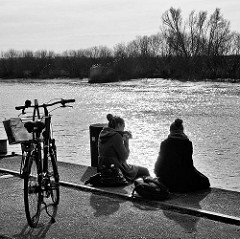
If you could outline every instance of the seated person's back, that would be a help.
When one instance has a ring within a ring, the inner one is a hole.
[[[171,124],[170,129],[170,133],[167,139],[166,139],[161,143],[159,155],[155,165],[155,169],[154,170],[157,177],[168,187],[170,191],[186,192],[201,189],[209,188],[210,184],[208,178],[202,174],[194,167],[192,158],[193,150],[192,142],[188,138],[184,133],[183,124],[182,126],[183,121],[180,119],[176,119],[174,123]]]
[[[99,153],[99,168],[104,167],[108,167],[111,165],[113,165],[121,170],[126,179],[131,181],[138,177],[145,176],[149,176],[149,172],[148,169],[143,167],[129,164],[127,162],[130,153],[129,146],[129,140],[131,137],[131,133],[124,131],[125,125],[125,121],[120,117],[109,114],[108,113],[107,118],[109,122],[107,127],[106,127],[100,132],[99,139],[98,149]]]

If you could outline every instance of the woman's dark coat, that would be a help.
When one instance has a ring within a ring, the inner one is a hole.
[[[121,133],[111,128],[107,127],[101,131],[101,132],[99,136],[98,148],[99,154],[99,166],[100,168],[104,166],[108,167],[112,164],[121,169],[122,172],[126,179],[131,180],[132,180],[136,177],[138,170],[136,166],[128,164],[127,161],[129,155],[129,151],[125,146],[123,142],[123,137]]]
[[[170,191],[184,192],[207,188],[210,186],[208,178],[202,174],[194,167],[192,158],[193,150],[192,142],[184,135],[179,135],[171,136],[171,134],[168,138],[161,143],[159,155],[156,163],[154,171],[157,177],[159,177],[164,184],[168,187]]]

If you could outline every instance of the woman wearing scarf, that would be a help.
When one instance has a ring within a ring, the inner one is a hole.
[[[125,122],[122,118],[117,116],[113,116],[112,114],[107,114],[108,123],[108,127],[106,127],[100,132],[98,144],[99,158],[99,169],[101,172],[101,168],[109,168],[113,165],[121,170],[124,176],[127,180],[131,181],[139,177],[145,176],[149,176],[149,172],[147,168],[139,166],[127,164],[127,160],[130,154],[129,143],[129,139],[132,137],[130,132],[124,131],[125,126]]]
[[[159,155],[156,162],[154,171],[157,177],[159,177],[162,183],[167,186],[170,191],[175,192],[187,192],[209,188],[210,184],[208,178],[197,170],[194,166],[192,156],[193,152],[193,148],[192,143],[184,133],[183,122],[181,119],[177,119],[170,125],[170,133],[167,139],[166,139],[161,143]]]

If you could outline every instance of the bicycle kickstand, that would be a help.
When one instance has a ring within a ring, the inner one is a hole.
[[[47,214],[51,219],[51,222],[52,224],[56,222],[55,218],[48,212],[47,205],[45,201],[42,201],[43,205],[44,203],[45,210]]]

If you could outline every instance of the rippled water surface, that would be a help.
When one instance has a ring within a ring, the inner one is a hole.
[[[73,108],[60,109],[53,112],[54,135],[57,141],[59,160],[79,164],[90,165],[90,150],[89,125],[97,123],[107,123],[106,114],[110,113],[121,116],[125,119],[126,128],[132,131],[133,137],[130,143],[131,155],[128,162],[142,165],[148,167],[153,175],[153,167],[159,151],[160,142],[166,138],[169,132],[169,126],[177,116],[184,120],[185,132],[193,142],[194,150],[193,158],[195,166],[210,178],[211,186],[240,191],[240,165],[239,161],[240,149],[239,130],[240,106],[240,85],[227,83],[183,82],[158,79],[146,79],[126,82],[103,84],[89,84],[85,81],[75,80],[32,80],[24,81],[10,80],[0,81],[0,120],[11,117],[15,117],[19,114],[13,107],[23,104],[26,99],[32,100],[37,99],[42,103],[54,98],[75,98],[76,101]],[[16,152],[20,151],[20,145],[7,147]],[[5,133],[1,125],[0,131],[3,139]]]

